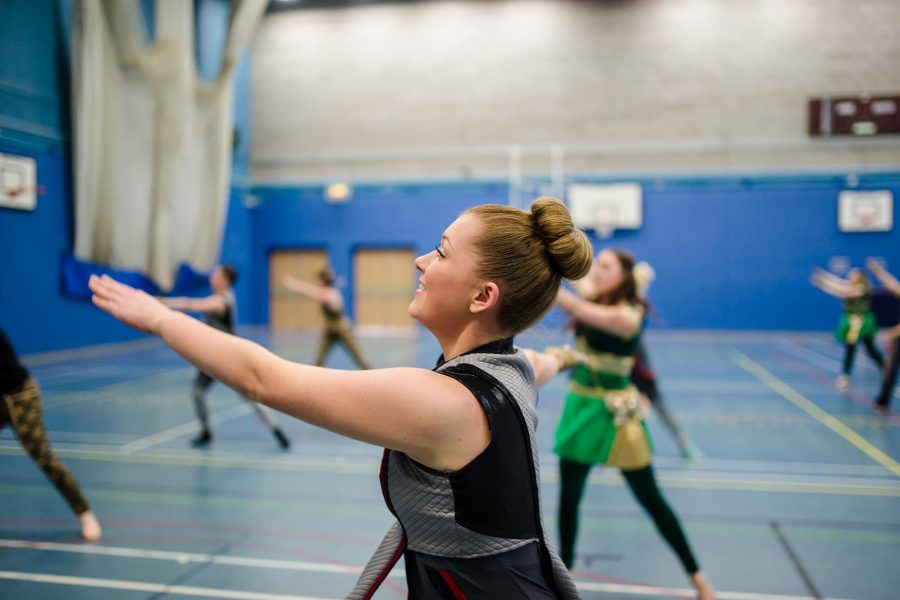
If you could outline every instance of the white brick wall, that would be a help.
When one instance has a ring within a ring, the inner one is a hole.
[[[421,3],[380,4],[340,9],[307,9],[269,14],[264,20],[252,53],[253,173],[255,178],[362,178],[491,175],[506,172],[508,146],[525,145],[527,171],[549,171],[549,145],[564,145],[567,171],[595,171],[855,168],[900,165],[900,140],[811,140],[806,133],[806,101],[813,95],[900,92],[900,0],[435,0]]]

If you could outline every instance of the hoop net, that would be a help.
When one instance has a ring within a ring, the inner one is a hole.
[[[612,238],[615,230],[615,226],[612,212],[608,210],[600,210],[595,215],[595,232],[599,239],[606,240]]]

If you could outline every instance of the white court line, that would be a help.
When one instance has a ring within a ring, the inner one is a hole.
[[[248,451],[236,452],[224,450],[216,450],[203,453],[203,466],[213,466],[216,459],[233,466],[232,460],[252,468],[262,464],[269,464],[278,469],[294,467],[298,470],[329,468],[348,468],[361,473],[379,472],[382,449],[359,442],[344,444],[311,443],[303,443],[303,455],[286,453],[273,458],[273,454]],[[883,467],[875,465],[752,460],[704,458],[693,463],[673,456],[654,456],[654,466],[659,470],[696,473],[734,472],[735,475],[747,472],[832,475],[845,475],[853,477],[879,476],[884,474]],[[53,441],[53,448],[64,453],[82,451],[95,452],[100,456],[111,452],[109,446],[127,436],[121,434],[84,433],[82,440],[77,432],[60,432],[48,431],[48,438]],[[179,462],[185,459],[198,459],[197,451],[168,449],[151,455],[159,459]],[[546,472],[558,469],[558,456],[546,452],[541,454],[541,471]],[[3,444],[3,435],[0,433],[0,450],[19,452],[22,448],[8,433],[10,443]],[[98,445],[91,443],[95,436],[97,441],[109,438],[109,445]]]
[[[576,584],[579,590],[629,594],[658,596],[662,595],[673,597],[692,598],[696,597],[696,591],[692,589],[647,586],[634,584],[623,584],[601,583],[577,581]],[[743,592],[726,591],[716,590],[716,597],[722,600],[798,600],[805,599],[814,600],[809,596],[804,596]],[[829,598],[821,598],[821,600],[845,600],[847,599]]]
[[[164,349],[166,346],[158,339],[154,337],[141,339],[88,346],[26,355],[22,357],[22,362],[27,366],[36,366],[49,363],[83,359],[103,357],[111,355],[120,356],[124,353],[154,348]]]
[[[5,579],[62,585],[159,593],[187,596],[243,600],[338,600],[329,598],[234,591],[215,588],[207,588],[110,579],[67,576],[8,571],[0,571],[0,579]]]
[[[900,482],[881,471],[885,477],[864,478],[862,473],[847,477],[811,474],[765,473],[716,471],[689,468],[680,470],[662,469],[659,478],[662,483],[674,487],[728,491],[782,492],[900,497]],[[69,450],[57,447],[56,454],[63,458],[167,465],[212,468],[239,468],[263,470],[304,472],[323,472],[370,476],[377,474],[380,463],[373,461],[312,459],[308,457],[275,460],[269,459],[228,458],[206,453],[183,453],[127,455],[119,451],[101,450]],[[590,485],[623,485],[616,471],[607,470],[595,473],[588,480]],[[554,465],[542,465],[544,483],[558,483],[558,475]],[[0,454],[23,454],[19,445],[0,444]],[[748,474],[757,475],[751,478]]]
[[[125,454],[133,454],[137,452],[175,439],[189,433],[197,431],[198,424],[195,419],[189,422],[131,442],[121,447],[120,451]],[[210,417],[211,424],[218,424],[244,415],[252,411],[246,400],[239,404],[213,413]]]
[[[0,547],[99,555],[169,561],[181,564],[193,563],[214,564],[285,570],[321,572],[359,575],[362,571],[361,567],[347,565],[242,557],[141,549],[137,548],[43,542],[36,542],[23,540],[0,539]],[[401,569],[395,569],[390,576],[405,577],[405,572]]]
[[[61,442],[70,442],[78,444],[102,444],[120,446],[134,439],[134,435],[122,433],[109,433],[103,432],[99,433],[89,432],[67,431],[52,430],[46,432],[48,438],[54,444]]]
[[[758,460],[737,460],[704,458],[694,463],[690,463],[680,458],[655,456],[653,462],[656,470],[669,469],[676,471],[701,472],[760,472],[773,475],[777,473],[790,474],[845,475],[855,477],[884,475],[884,470],[882,466],[826,463],[762,461]],[[548,459],[547,464],[552,463]]]
[[[194,562],[224,564],[249,567],[352,574],[356,575],[362,571],[362,567],[322,563],[260,559],[241,557],[144,550],[132,548],[22,541],[18,540],[0,540],[0,547],[66,552],[174,561],[180,564]],[[694,597],[694,591],[686,588],[671,588],[632,584],[618,584],[577,580],[576,584],[579,589],[587,591],[612,592],[639,595],[663,595],[681,597]],[[810,597],[804,596],[726,591],[717,590],[717,596],[723,600],[800,600]],[[251,599],[284,599],[301,600],[302,597],[261,594],[254,595],[250,592],[229,592],[242,595],[233,596],[221,595],[219,590],[204,588],[189,588],[212,593],[211,597]],[[63,579],[96,582],[111,582],[116,584],[160,586],[166,588],[167,593],[177,593],[174,586],[74,577],[67,577]],[[30,580],[26,576],[40,577],[42,581],[72,585],[89,585],[95,587],[107,587],[98,584],[59,582],[49,580],[55,576],[0,571],[0,579],[10,573],[20,575],[22,579]],[[391,577],[405,577],[405,570],[396,566],[390,573]],[[119,587],[118,589],[140,589],[146,591],[157,591],[152,589]]]

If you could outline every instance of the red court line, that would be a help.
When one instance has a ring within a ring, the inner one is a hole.
[[[652,584],[648,584],[621,578],[610,576],[588,571],[578,570],[571,571],[573,578],[577,578],[615,584],[653,589],[658,591],[659,595],[676,598],[694,598],[694,593],[677,593],[673,591],[658,587]]]
[[[785,351],[779,349],[775,349],[771,351],[773,355],[782,355],[782,357],[778,358],[778,362],[785,364],[790,368],[795,371],[805,375],[809,378],[831,389],[835,389],[833,379],[823,374],[819,371],[795,358]],[[872,410],[874,415],[879,414],[874,412],[874,400],[856,390],[849,385],[845,390],[837,390],[842,394],[861,406]],[[886,416],[895,417],[900,416],[900,412],[890,408]]]

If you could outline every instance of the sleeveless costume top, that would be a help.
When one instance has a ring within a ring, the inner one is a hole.
[[[236,314],[237,310],[236,299],[233,289],[230,288],[216,294],[222,297],[226,305],[226,309],[224,313],[208,313],[205,317],[205,323],[216,329],[229,333],[233,333],[236,320]]]
[[[458,380],[469,389],[484,409],[492,437],[485,451],[456,472],[440,472],[425,466],[398,451],[385,450],[380,477],[387,506],[398,519],[366,567],[349,599],[368,600],[400,557],[404,555],[410,600],[452,599],[484,600],[515,599],[570,599],[580,597],[564,565],[545,540],[540,509],[539,457],[535,438],[537,393],[532,368],[523,353],[513,348],[512,338],[489,343],[444,363],[441,358],[435,371]]]

